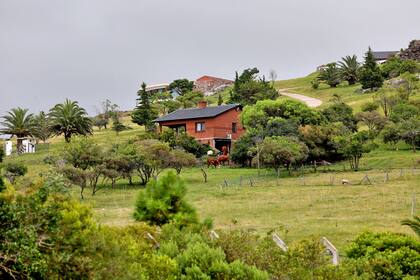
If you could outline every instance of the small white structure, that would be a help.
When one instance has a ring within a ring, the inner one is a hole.
[[[6,156],[10,156],[12,154],[13,146],[12,141],[8,140],[9,141],[5,141],[4,147],[5,153]]]
[[[22,145],[20,151],[22,153],[35,153],[35,141],[31,139],[26,138],[22,140]]]

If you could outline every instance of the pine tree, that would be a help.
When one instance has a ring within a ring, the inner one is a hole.
[[[218,104],[219,106],[223,104],[223,99],[220,93],[219,92],[218,99]]]
[[[373,56],[371,48],[369,47],[367,54],[366,52],[365,60],[364,64],[360,73],[360,75],[359,79],[363,89],[376,89],[382,87],[383,81],[383,79],[380,68],[378,66]]]
[[[132,121],[137,124],[146,126],[145,127],[146,131],[153,131],[154,129],[154,125],[153,120],[157,117],[157,113],[156,112],[152,107],[150,101],[149,93],[146,90],[146,85],[143,81],[141,88],[137,93],[139,97],[137,100],[138,100],[138,104],[135,110],[133,111],[132,116]]]

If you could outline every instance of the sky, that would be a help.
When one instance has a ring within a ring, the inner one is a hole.
[[[31,112],[47,111],[55,104],[63,101],[67,98],[78,101],[91,115],[100,111],[102,101],[109,99],[125,110],[131,109],[135,106],[136,92],[143,81],[149,84],[170,82],[178,78],[187,78],[193,80],[203,75],[210,75],[233,79],[235,71],[257,66],[267,77],[270,70],[276,71],[278,80],[308,75],[319,65],[338,60],[343,56],[355,54],[361,59],[369,46],[374,50],[397,50],[408,47],[409,40],[420,39],[420,0],[210,0],[24,0],[0,0],[0,116],[13,107],[29,108]]]

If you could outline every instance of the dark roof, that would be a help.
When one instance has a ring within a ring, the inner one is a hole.
[[[227,104],[229,105],[213,106],[209,106],[205,108],[179,109],[166,115],[161,117],[154,120],[156,122],[172,121],[181,120],[193,119],[204,118],[209,118],[217,116],[223,113],[232,109],[241,106],[238,104]]]
[[[398,51],[373,51],[372,53],[376,61],[377,60],[385,60],[394,55],[398,53]]]

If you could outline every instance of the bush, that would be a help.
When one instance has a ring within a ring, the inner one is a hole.
[[[420,241],[406,235],[393,233],[374,233],[366,232],[358,236],[349,246],[346,251],[347,257],[367,265],[374,275],[374,279],[402,279],[407,276],[411,276],[415,277],[420,275]]]
[[[2,162],[4,157],[5,157],[5,152],[3,148],[3,147],[0,146],[0,164]]]
[[[27,167],[22,164],[23,163],[15,162],[10,162],[12,163],[7,163],[4,168],[5,173],[5,177],[13,184],[16,178],[19,177],[24,176],[27,172],[28,171]]]
[[[414,105],[413,105],[402,103],[395,105],[392,110],[390,117],[390,120],[396,123],[403,121],[406,121],[410,119],[419,115],[420,114],[420,110]]]
[[[411,60],[403,60],[398,57],[394,56],[395,57],[390,58],[384,63],[381,66],[381,70],[383,77],[387,79],[389,78],[393,78],[397,77],[406,72],[412,73],[412,74],[417,72],[420,70],[419,67],[415,61]]]
[[[375,102],[367,102],[363,104],[362,103],[361,110],[363,112],[370,112],[375,111],[379,108],[379,104]]]
[[[167,223],[173,223],[180,227],[186,226],[192,223],[197,223],[198,221],[196,210],[185,201],[186,189],[181,179],[171,172],[157,180],[153,180],[148,183],[144,191],[140,191],[137,198],[136,207],[134,218],[138,221],[143,221],[153,225],[163,225]]]

